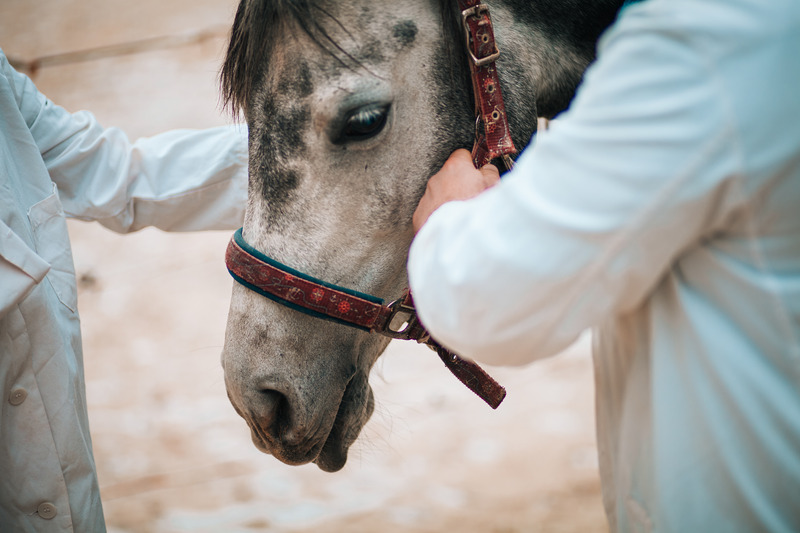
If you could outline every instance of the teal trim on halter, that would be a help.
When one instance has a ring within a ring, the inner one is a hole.
[[[235,232],[234,237],[235,241],[244,251],[262,261],[269,264],[274,267],[307,281],[363,299],[370,302],[383,305],[384,300],[378,297],[326,282],[306,274],[298,271],[271,258],[262,253],[248,244],[243,237],[243,227]],[[264,292],[259,290],[232,273],[233,277],[242,284],[262,294]],[[284,303],[293,307],[291,303],[271,295],[271,299]],[[310,314],[314,312],[301,307],[304,313],[305,312]],[[330,318],[324,315],[319,315],[323,317]]]

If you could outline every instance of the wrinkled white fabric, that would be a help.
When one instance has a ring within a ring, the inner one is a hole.
[[[523,153],[515,169],[495,188],[470,201],[446,203],[432,215],[412,244],[409,261],[410,283],[421,319],[436,339],[461,354],[489,364],[520,365],[557,353],[588,328],[596,328],[594,352],[599,455],[606,511],[614,531],[705,532],[800,531],[800,59],[800,2],[790,0],[648,0],[625,9],[613,27],[601,39],[597,62],[590,68],[571,107]]]
[[[84,111],[72,114],[48,101],[27,77],[14,71],[0,50],[0,390],[0,532],[96,532],[105,530],[93,458],[87,417],[75,276],[65,217],[95,220],[116,231],[125,232],[152,225],[170,231],[209,229],[234,229],[241,225],[246,201],[247,159],[246,128],[230,126],[201,131],[175,131],[130,143],[122,130],[102,128],[91,114]]]

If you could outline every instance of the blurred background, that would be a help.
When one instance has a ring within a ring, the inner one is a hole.
[[[450,375],[432,351],[411,343],[393,342],[371,375],[378,407],[352,451],[345,469],[329,475],[312,466],[288,467],[254,449],[244,422],[234,412],[226,397],[219,360],[232,281],[222,263],[228,233],[168,234],[152,229],[121,237],[95,224],[69,223],[79,284],[79,308],[82,317],[89,415],[106,519],[110,532],[321,532],[325,533],[460,532],[492,533],[608,531],[601,503],[594,433],[593,386],[589,341],[586,336],[560,356],[522,369],[488,369],[508,390],[507,400],[494,412]],[[0,5],[0,48],[53,101],[72,111],[88,108],[105,125],[122,127],[132,139],[174,128],[204,128],[231,122],[219,107],[217,76],[237,2],[230,0],[1,0]]]

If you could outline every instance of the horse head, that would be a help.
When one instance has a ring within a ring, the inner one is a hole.
[[[400,296],[406,286],[405,257],[414,234],[410,220],[428,179],[454,149],[471,146],[475,127],[468,69],[462,50],[464,39],[455,0],[411,0],[407,2],[308,0],[242,0],[237,12],[222,76],[224,96],[233,109],[242,111],[249,127],[250,176],[243,237],[252,247],[307,275],[391,301]],[[368,381],[369,372],[389,339],[303,314],[234,283],[222,360],[228,396],[237,412],[248,422],[255,446],[288,464],[316,463],[322,470],[337,471],[345,465],[348,450],[373,411],[374,400]],[[491,5],[501,55],[499,66],[515,145],[524,147],[536,128],[537,116],[551,116],[567,106],[584,70],[593,57],[596,37],[611,22],[620,2],[577,0],[561,4],[587,4],[583,10],[509,0]]]

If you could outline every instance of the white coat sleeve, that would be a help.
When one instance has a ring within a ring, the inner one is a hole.
[[[175,130],[131,143],[123,131],[116,128],[103,128],[91,113],[84,111],[71,113],[51,102],[39,92],[28,77],[13,71],[15,89],[19,105],[52,179],[56,183],[66,216],[98,222],[117,232],[134,231],[146,226],[155,226],[168,231],[184,231],[210,229],[234,229],[241,226],[246,202],[247,176],[247,130],[245,126],[234,125],[202,130]]]
[[[433,214],[412,243],[408,266],[410,284],[419,315],[433,337],[460,354],[490,364],[523,364],[561,351],[581,333],[609,316],[623,314],[638,307],[683,250],[712,232],[740,202],[737,178],[741,173],[732,109],[727,108],[723,88],[714,85],[714,74],[690,44],[666,34],[641,28],[607,35],[597,62],[588,72],[572,106],[524,152],[514,170],[494,188],[469,201],[447,203]]]

